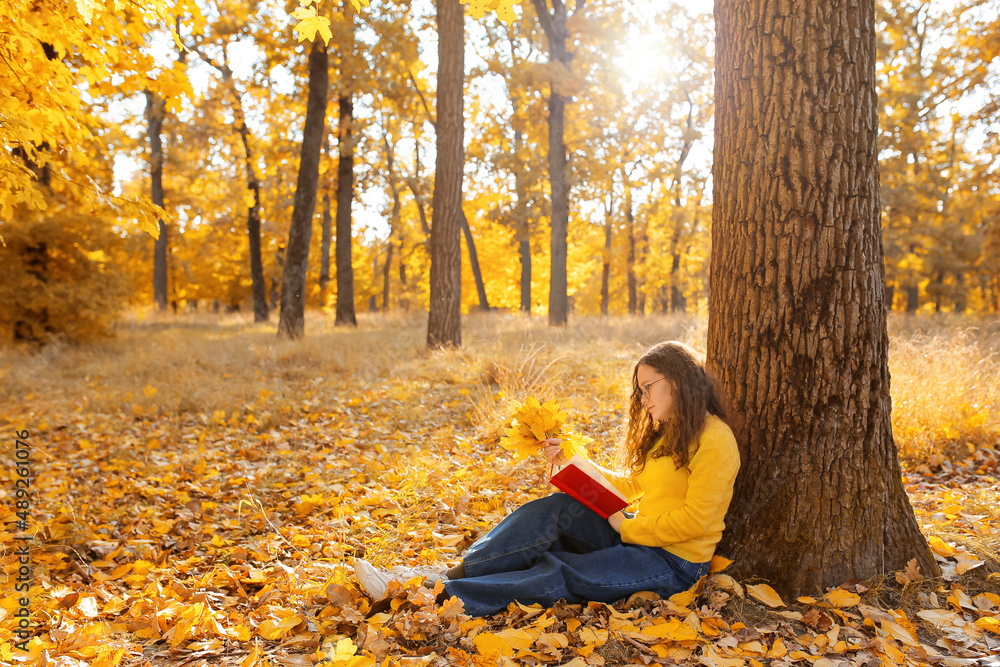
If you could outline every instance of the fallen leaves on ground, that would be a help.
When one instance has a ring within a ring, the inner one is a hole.
[[[390,588],[391,608],[375,614],[347,563],[362,556],[380,565],[455,563],[464,549],[516,506],[549,492],[544,462],[518,461],[490,434],[478,434],[466,417],[475,374],[453,369],[420,371],[359,387],[351,378],[327,381],[320,397],[307,382],[293,392],[262,383],[256,397],[234,408],[176,415],[132,403],[114,412],[93,412],[79,397],[27,398],[2,417],[10,429],[31,425],[36,479],[31,516],[33,584],[30,595],[37,636],[30,642],[29,663],[41,665],[334,665],[526,665],[699,664],[709,667],[916,665],[972,666],[977,658],[1000,651],[1000,597],[983,586],[999,582],[980,575],[980,589],[970,589],[969,576],[983,571],[983,561],[967,548],[968,539],[997,538],[996,514],[974,510],[996,487],[997,462],[988,449],[965,467],[906,472],[907,488],[945,578],[929,583],[913,565],[893,576],[894,594],[858,583],[794,601],[784,600],[762,582],[738,582],[726,573],[721,557],[697,588],[664,600],[649,592],[616,603],[558,604],[550,610],[516,604],[490,618],[469,618],[456,598],[437,606],[435,592],[415,580]],[[560,432],[568,418],[555,404],[528,401],[511,411],[535,440]],[[0,660],[12,660],[17,598],[7,591],[0,601]],[[597,409],[571,413],[582,437],[607,438],[607,422]],[[16,518],[9,494],[0,509],[5,527]],[[2,561],[8,578],[17,565],[9,549]],[[455,354],[425,361],[426,365],[457,363]],[[589,384],[567,386],[566,393],[584,395]],[[159,395],[154,382],[142,391],[149,401]],[[916,605],[886,604],[906,597]]]

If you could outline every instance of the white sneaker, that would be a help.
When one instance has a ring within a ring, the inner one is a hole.
[[[367,594],[375,600],[379,600],[385,596],[390,580],[401,584],[415,577],[423,576],[426,583],[434,583],[440,580],[447,581],[446,573],[448,568],[443,566],[439,567],[418,567],[398,566],[388,570],[376,567],[363,559],[354,559],[352,562],[358,581]]]
[[[448,580],[446,573],[449,568],[446,566],[429,566],[419,567],[397,566],[388,571],[397,582],[404,582],[415,577],[421,576],[425,577],[425,583],[432,584],[440,580],[444,581]]]
[[[375,567],[363,559],[353,559],[352,564],[355,571],[358,582],[367,594],[374,600],[380,600],[386,593],[389,581],[393,579],[385,569]]]

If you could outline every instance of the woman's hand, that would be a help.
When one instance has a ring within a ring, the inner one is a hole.
[[[561,444],[562,440],[558,438],[549,438],[541,442],[541,450],[543,455],[553,466],[560,467],[564,466],[568,461],[561,448]]]
[[[611,526],[614,530],[620,534],[621,525],[626,518],[623,512],[619,511],[609,516],[608,521]]]

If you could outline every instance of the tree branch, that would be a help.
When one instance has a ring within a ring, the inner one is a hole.
[[[423,105],[429,121],[435,129],[435,131],[437,130],[436,119],[430,110],[426,100],[412,73],[413,72],[408,72],[411,81]]]
[[[551,40],[554,32],[553,18],[549,11],[547,1],[545,0],[533,0],[533,1],[539,21],[547,37]],[[554,0],[557,2],[561,5],[560,0]]]

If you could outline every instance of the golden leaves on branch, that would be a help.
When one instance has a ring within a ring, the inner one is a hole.
[[[329,44],[332,34],[330,18],[321,15],[317,10],[323,0],[300,0],[300,6],[292,13],[292,17],[298,20],[293,29],[298,35],[298,41],[315,41],[317,34],[322,38],[325,44]],[[460,0],[461,5],[468,5],[470,15],[475,19],[481,19],[489,11],[493,11],[502,22],[509,24],[517,18],[513,8],[514,4],[520,4],[520,0]],[[350,0],[355,11],[360,11],[362,6],[369,7],[369,0]],[[80,2],[91,2],[94,0],[76,0]]]
[[[300,0],[300,6],[290,15],[298,20],[293,29],[298,35],[298,41],[315,41],[318,32],[325,45],[328,45],[332,37],[331,20],[325,16],[321,16],[317,11],[323,0]],[[360,11],[362,6],[369,7],[369,0],[349,0],[355,11]]]
[[[461,4],[469,6],[470,15],[475,19],[481,19],[487,11],[494,11],[501,21],[508,24],[515,20],[516,16],[513,10],[513,5],[520,4],[520,0],[460,0]]]

